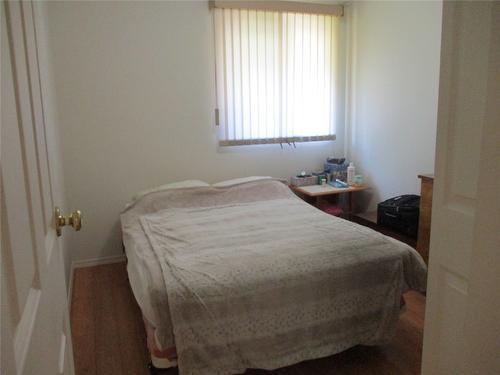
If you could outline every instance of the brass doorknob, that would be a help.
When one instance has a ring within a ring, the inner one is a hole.
[[[80,230],[82,226],[82,215],[80,210],[75,210],[70,214],[66,216],[62,215],[59,207],[55,207],[54,211],[55,221],[55,225],[57,236],[61,236],[62,232],[62,227],[68,225],[72,226],[76,232]]]

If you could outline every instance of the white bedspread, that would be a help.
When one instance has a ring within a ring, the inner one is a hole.
[[[173,326],[181,375],[240,374],[247,368],[273,369],[308,359],[330,355],[359,344],[373,345],[387,341],[393,333],[399,314],[401,293],[409,288],[425,291],[426,268],[420,256],[410,247],[362,226],[325,214],[297,198],[280,182],[268,180],[221,188],[195,188],[159,193],[144,198],[121,217],[125,236],[136,237],[142,226],[146,249],[134,249],[140,253],[149,251],[148,260],[153,253],[162,275],[163,296],[137,298],[148,301],[146,308],[155,311],[149,315],[168,322],[156,323],[159,328],[158,337],[161,345],[169,345],[169,334],[163,331]],[[158,276],[158,268],[152,266],[151,272]],[[152,294],[162,294],[157,285]]]

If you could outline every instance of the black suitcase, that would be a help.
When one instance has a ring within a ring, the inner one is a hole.
[[[416,195],[402,195],[387,200],[378,204],[377,211],[377,223],[380,225],[385,226],[412,237],[417,238],[419,214],[420,196]]]

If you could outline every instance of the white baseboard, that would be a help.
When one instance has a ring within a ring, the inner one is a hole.
[[[68,287],[67,295],[68,307],[69,312],[71,313],[72,294],[73,284],[74,273],[74,269],[73,264],[71,264],[70,269],[69,279],[68,284],[69,284]]]
[[[71,304],[72,298],[74,271],[76,268],[80,268],[96,266],[100,265],[116,263],[121,262],[126,260],[125,254],[121,254],[119,255],[109,256],[77,261],[73,261],[71,265],[69,278],[68,297],[69,304]]]
[[[366,220],[370,221],[374,223],[377,223],[377,211],[372,211],[368,212],[356,214],[356,216],[358,216]]]
[[[72,268],[80,268],[108,264],[121,262],[126,260],[126,258],[125,254],[119,254],[121,255],[116,255],[89,259],[77,261],[73,261],[72,264]]]

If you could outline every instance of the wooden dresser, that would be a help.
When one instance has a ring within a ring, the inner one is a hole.
[[[419,222],[417,244],[417,250],[428,265],[431,223],[432,209],[433,182],[434,180],[434,174],[417,175],[421,180],[421,196],[420,205]]]

